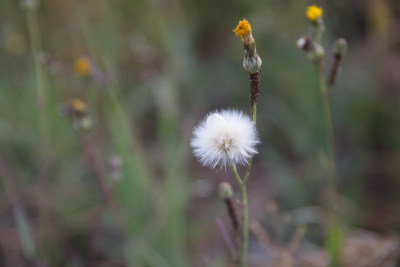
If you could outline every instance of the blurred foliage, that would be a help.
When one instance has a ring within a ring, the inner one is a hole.
[[[249,111],[246,73],[242,68],[242,45],[231,32],[238,20],[245,18],[251,22],[259,54],[263,60],[262,87],[258,109],[258,128],[262,139],[249,186],[251,220],[269,221],[263,204],[271,200],[288,212],[317,205],[324,206],[326,182],[321,151],[324,144],[321,102],[314,67],[295,46],[296,38],[312,33],[303,13],[311,1],[245,0],[221,1],[158,0],[148,1],[42,0],[32,9],[21,7],[21,3],[34,4],[33,0],[16,1],[4,0],[0,3],[0,173],[2,179],[0,185],[0,266],[224,266],[228,255],[214,222],[215,216],[224,216],[223,206],[215,196],[216,183],[231,178],[228,172],[205,170],[191,157],[189,143],[193,126],[212,109],[231,107]],[[336,85],[330,93],[336,140],[341,218],[346,225],[371,229],[383,233],[400,231],[399,203],[400,178],[400,38],[399,31],[400,3],[395,0],[341,1],[317,1],[323,6],[326,28],[323,43],[327,52],[325,65],[328,70],[332,62],[331,45],[336,37],[345,37],[350,45]],[[86,102],[86,115],[92,122],[91,131],[81,131],[69,116],[63,117],[62,106],[76,96]],[[322,228],[312,211],[310,216],[292,224],[310,224],[305,239],[322,246]],[[90,60],[91,75],[81,75],[74,70],[75,61],[83,55]],[[122,165],[115,170],[107,164],[112,156],[119,156]],[[256,237],[252,236],[251,250],[256,253]]]

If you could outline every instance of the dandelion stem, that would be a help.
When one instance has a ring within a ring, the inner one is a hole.
[[[248,213],[247,196],[246,185],[241,178],[237,171],[236,167],[232,164],[231,167],[240,188],[242,196],[243,212],[243,235],[242,250],[240,260],[241,267],[246,267],[247,265],[247,254],[249,237],[248,224]]]
[[[321,44],[322,35],[324,31],[324,26],[321,24],[319,24],[315,29],[315,34],[314,39],[315,43],[320,44]]]
[[[248,164],[244,178],[244,183],[246,184],[248,180],[250,173],[252,165],[252,161],[253,157],[251,157]]]
[[[328,186],[329,210],[330,223],[327,243],[328,249],[331,255],[331,266],[338,266],[339,262],[340,247],[341,237],[341,233],[339,228],[338,221],[336,213],[337,206],[336,189],[336,177],[335,154],[335,147],[333,127],[331,114],[330,110],[330,106],[328,90],[325,79],[321,62],[317,63],[318,79],[323,105],[323,111],[324,115],[325,129],[327,145],[327,151],[328,157],[327,164],[328,180],[327,178]],[[335,241],[331,239],[334,237]]]
[[[249,239],[248,224],[248,216],[247,197],[246,184],[249,178],[252,165],[253,158],[252,156],[249,160],[247,168],[244,177],[242,181],[236,169],[232,164],[233,173],[234,171],[237,181],[238,179],[239,184],[242,194],[242,201],[244,205],[243,212],[243,243],[241,259],[241,266],[247,266],[247,252]],[[255,102],[252,106],[252,119],[254,123],[255,126],[256,123],[256,119],[257,103]]]
[[[335,155],[335,150],[334,145],[335,147],[334,137],[330,107],[329,96],[326,84],[324,75],[321,67],[319,65],[318,70],[318,79],[323,103],[323,107],[325,127],[326,137],[327,141],[328,163],[327,169],[328,171],[328,187],[330,191],[329,195],[331,204],[336,205],[335,187],[336,183],[336,178]]]
[[[318,79],[323,105],[324,116],[326,136],[327,140],[327,147],[328,151],[329,163],[328,167],[330,180],[330,185],[334,186],[335,182],[335,152],[334,145],[335,147],[334,137],[330,107],[329,96],[326,84],[324,75],[321,66],[318,66]]]

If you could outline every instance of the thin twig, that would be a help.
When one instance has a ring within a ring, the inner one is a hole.
[[[100,158],[93,142],[87,135],[81,133],[80,138],[81,144],[88,161],[94,173],[94,176],[102,198],[102,201],[108,203],[110,199],[110,192],[106,186],[105,181],[105,177],[104,172]]]
[[[233,260],[234,261],[236,262],[238,258],[235,250],[234,243],[233,243],[228,231],[227,230],[223,221],[219,218],[215,218],[215,221],[222,235],[224,242],[226,245],[228,249]]]
[[[95,260],[97,250],[98,248],[98,242],[99,224],[101,220],[101,214],[102,214],[105,207],[105,203],[103,202],[98,206],[92,216],[90,227],[89,251],[89,256],[88,265],[89,267],[94,266],[96,266],[96,258]]]

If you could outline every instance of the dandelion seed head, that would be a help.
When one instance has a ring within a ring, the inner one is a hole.
[[[322,17],[323,13],[323,9],[320,7],[315,5],[311,5],[310,7],[309,5],[306,11],[306,16],[311,22],[315,22],[320,18]]]
[[[193,136],[191,143],[195,157],[206,167],[215,168],[219,166],[224,169],[231,164],[236,165],[246,165],[250,157],[258,152],[255,147],[259,142],[255,126],[249,117],[241,112],[233,110],[222,110],[213,112],[206,116],[193,131]]]

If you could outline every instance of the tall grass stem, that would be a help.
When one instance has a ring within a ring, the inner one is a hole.
[[[42,46],[40,30],[39,25],[37,18],[36,12],[36,8],[26,11],[26,17],[31,47],[31,51],[33,59],[36,79],[36,86],[37,96],[36,103],[38,111],[39,137],[40,151],[44,151],[48,146],[49,135],[47,113],[47,86],[46,81],[45,74],[42,68],[39,58],[39,53],[42,52]]]

